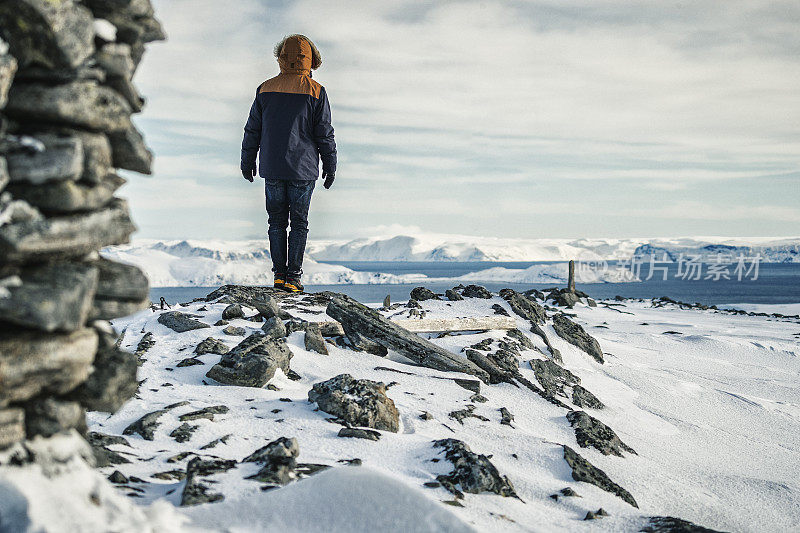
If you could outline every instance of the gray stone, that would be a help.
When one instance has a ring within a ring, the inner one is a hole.
[[[21,67],[33,64],[51,68],[74,68],[84,62],[94,51],[93,41],[94,37],[93,18],[89,10],[71,0],[2,0],[0,4],[0,34],[8,43],[11,54],[19,61]]]
[[[35,331],[3,332],[0,338],[0,405],[12,401],[23,401],[43,393],[59,395],[69,392],[87,379],[98,345],[98,338],[94,329],[86,328],[67,334],[44,334]]]
[[[366,429],[352,428],[342,428],[338,433],[338,437],[343,437],[356,438],[368,440],[377,441],[380,439],[381,435],[378,431]]]
[[[453,301],[460,301],[465,299],[459,294],[459,293],[452,289],[447,289],[445,292],[445,296],[448,300]]]
[[[467,348],[465,352],[468,360],[488,374],[488,384],[494,384],[513,381],[514,375],[511,373],[499,367],[495,362],[491,360],[485,355],[475,350]]]
[[[516,341],[520,343],[523,348],[532,350],[537,349],[533,343],[527,336],[518,329],[515,328],[507,331],[506,335]]]
[[[183,422],[201,419],[214,420],[214,415],[219,414],[224,414],[229,412],[229,408],[224,405],[218,405],[212,406],[205,407],[199,410],[190,412],[179,416],[179,420]]]
[[[112,474],[108,476],[108,480],[113,483],[118,484],[127,484],[131,480],[127,477],[118,470],[115,470]]]
[[[142,337],[136,347],[134,354],[137,360],[137,364],[140,365],[144,362],[143,356],[156,342],[152,333],[153,332],[146,332]]]
[[[449,413],[448,416],[463,425],[464,423],[463,421],[468,418],[475,418],[479,420],[485,421],[489,421],[489,419],[481,415],[474,414],[474,411],[476,407],[470,404],[466,406],[466,408],[459,410],[455,410]]]
[[[638,505],[632,495],[626,490],[614,482],[601,470],[590,463],[579,454],[568,446],[564,445],[563,450],[564,458],[572,470],[572,476],[575,481],[590,483],[606,491],[616,495],[634,507],[638,508]]]
[[[131,56],[131,49],[129,45],[124,43],[109,43],[104,45],[95,52],[94,58],[99,67],[106,71],[109,75],[127,78],[129,79],[133,76],[134,66]]]
[[[9,90],[17,70],[17,62],[11,55],[5,54],[0,54],[0,109],[4,108],[6,104]]]
[[[325,341],[317,324],[312,323],[308,323],[305,330],[304,337],[304,345],[306,350],[313,351],[325,355],[329,354]]]
[[[462,290],[461,295],[464,297],[475,298],[488,299],[492,298],[491,293],[485,288],[481,286],[477,285],[468,285]]]
[[[157,320],[161,324],[176,332],[180,333],[199,329],[210,328],[211,326],[195,319],[179,311],[169,311],[160,314]]]
[[[102,182],[96,185],[90,185],[82,182],[66,181],[49,182],[43,185],[34,185],[23,183],[12,184],[8,189],[15,197],[26,201],[31,205],[48,214],[66,214],[101,209],[111,202],[117,189],[125,183],[124,179],[114,174],[108,174]]]
[[[105,134],[79,130],[66,130],[71,134],[76,136],[81,140],[82,144],[84,157],[83,164],[83,173],[79,181],[89,184],[101,184],[112,172],[112,167],[111,146],[108,138]],[[122,178],[116,177],[117,181]]]
[[[74,429],[85,430],[86,426],[84,409],[76,401],[66,401],[53,398],[39,398],[25,404],[25,420],[26,436],[29,440],[36,436],[51,437],[57,433]]]
[[[136,394],[138,388],[137,375],[137,357],[133,354],[119,348],[116,343],[116,336],[98,331],[99,347],[93,362],[93,370],[88,379],[70,394],[70,398],[76,400],[89,410],[112,413],[116,412],[122,405]]]
[[[200,360],[194,357],[190,357],[192,358],[187,358],[182,360],[175,366],[181,368],[191,366],[204,365],[203,361]]]
[[[439,370],[464,372],[475,376],[485,381],[489,379],[488,374],[471,362],[412,333],[393,323],[374,310],[345,295],[336,295],[327,306],[326,313],[340,322],[349,338],[353,334],[364,337],[388,349],[394,350],[418,364]]]
[[[202,355],[212,353],[221,355],[227,353],[230,349],[222,342],[212,337],[208,337],[199,343],[193,352],[198,355]]]
[[[212,459],[203,459],[199,457],[195,457],[187,464],[186,482],[181,499],[180,506],[187,506],[220,501],[224,499],[223,495],[210,492],[208,486],[203,483],[202,477],[206,477],[214,474],[227,471],[236,466],[236,461],[232,460]]]
[[[96,467],[104,467],[113,464],[121,464],[130,463],[129,460],[120,454],[110,449],[108,446],[118,444],[130,446],[126,439],[122,437],[102,434],[103,433],[89,432],[87,436],[87,440],[91,446],[96,462]]]
[[[84,157],[82,141],[77,137],[53,134],[37,134],[33,138],[43,146],[44,150],[22,150],[12,152],[6,155],[9,176],[12,183],[24,183],[38,185],[52,181],[76,180],[82,175]]]
[[[355,379],[348,374],[341,374],[324,382],[316,383],[308,393],[309,401],[316,402],[321,410],[340,418],[350,425],[365,427],[394,432],[399,431],[399,414],[394,403],[386,394],[386,387],[384,383],[361,379]]]
[[[149,282],[145,274],[136,266],[117,262],[104,258],[100,258],[92,264],[98,268],[99,276],[96,297],[102,299],[125,300],[140,302],[145,299],[149,299]]]
[[[596,339],[592,337],[578,324],[572,321],[563,314],[559,313],[553,317],[553,327],[555,332],[566,341],[582,350],[588,354],[601,364],[604,362],[602,349]]]
[[[222,357],[219,363],[213,366],[206,375],[222,384],[255,387],[263,387],[274,375],[277,370],[281,369],[285,375],[289,372],[289,364],[292,354],[287,345],[284,338],[274,338],[260,333],[256,333],[246,338]]]
[[[500,291],[500,296],[508,302],[514,313],[526,319],[535,324],[544,324],[546,319],[545,311],[543,307],[533,300],[511,289],[504,289]]]
[[[288,458],[296,458],[299,454],[299,444],[296,438],[281,437],[260,448],[242,460],[242,462],[246,462],[267,463],[277,458],[281,459]]]
[[[108,206],[102,210],[89,213],[35,220],[0,226],[0,262],[16,262],[42,260],[51,260],[56,258],[81,256],[110,245],[128,243],[130,234],[136,229],[130,219],[126,202],[116,199]]]
[[[719,531],[710,529],[679,518],[664,516],[659,516],[655,517],[650,517],[647,525],[639,531],[645,533],[722,533]]]
[[[593,447],[605,455],[615,455],[623,458],[623,451],[635,454],[634,450],[619,439],[619,438],[613,430],[595,418],[582,411],[571,411],[566,416],[575,431],[577,442],[582,448]]]
[[[223,310],[222,315],[222,319],[227,320],[237,318],[244,318],[244,313],[241,305],[237,304],[230,304]]]
[[[191,425],[187,423],[184,423],[170,433],[170,437],[172,437],[176,442],[181,443],[185,442],[191,439],[192,434],[200,427],[196,425]]]
[[[92,309],[89,316],[89,320],[112,320],[116,318],[128,316],[149,307],[149,297],[140,301],[116,300],[101,298],[94,298],[92,305]]]
[[[458,496],[461,491],[474,494],[489,492],[506,497],[518,497],[509,479],[505,476],[501,476],[496,467],[492,464],[487,456],[473,453],[465,443],[456,439],[443,439],[432,442],[434,447],[444,449],[446,459],[453,463],[453,471],[448,474],[439,475],[436,479],[448,490]]]
[[[424,287],[416,287],[411,291],[410,295],[411,299],[418,301],[423,301],[433,299],[440,299],[437,295],[430,290]]]
[[[114,167],[150,175],[152,171],[153,154],[146,146],[143,136],[135,126],[129,124],[126,128],[109,131],[108,137],[111,145],[113,165]]]
[[[148,413],[143,416],[126,427],[123,432],[124,435],[128,435],[139,434],[143,439],[153,441],[155,432],[160,425],[159,419],[165,414],[171,410],[178,407],[184,406],[190,403],[186,401],[167,406],[162,409]]]
[[[88,317],[98,278],[98,270],[93,266],[77,263],[52,263],[25,269],[21,275],[22,285],[7,287],[8,296],[0,299],[0,322],[4,321],[49,332],[57,331],[73,331],[82,327]]]
[[[277,338],[283,338],[287,336],[287,331],[281,319],[276,316],[274,316],[266,320],[266,321],[261,328],[268,337]]]
[[[245,328],[230,325],[221,330],[224,334],[232,336],[245,336],[246,332]]]
[[[111,88],[100,85],[93,81],[80,80],[65,84],[53,86],[35,83],[15,83],[10,90],[6,112],[10,117],[22,120],[32,120],[82,128],[94,131],[109,132],[127,132],[132,127],[129,118],[132,109],[122,96]]]
[[[530,365],[533,370],[537,380],[545,391],[549,394],[556,396],[568,397],[565,387],[571,387],[580,383],[580,378],[561,366],[554,362],[549,360],[531,360]]]
[[[25,436],[25,429],[24,410],[20,408],[5,408],[0,410],[0,450],[4,449],[17,442],[24,440]]]
[[[499,410],[501,414],[501,424],[506,425],[513,427],[512,422],[514,421],[514,417],[508,409],[502,406]]]
[[[388,353],[388,349],[383,345],[366,337],[356,330],[351,329],[346,332],[346,336],[352,347],[357,351],[363,351],[367,353],[381,357],[385,357]]]
[[[574,385],[572,393],[572,403],[578,407],[585,408],[603,409],[605,406],[595,395],[580,385]]]

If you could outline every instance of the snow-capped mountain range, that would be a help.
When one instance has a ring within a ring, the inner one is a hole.
[[[577,281],[582,283],[629,282],[637,280],[630,270],[619,267],[608,267],[601,262],[628,259],[635,255],[655,254],[659,259],[677,260],[681,256],[700,255],[710,260],[719,253],[749,257],[760,255],[762,262],[800,262],[800,238],[756,238],[738,239],[707,237],[664,239],[507,239],[440,234],[419,234],[369,237],[346,241],[312,241],[308,244],[304,267],[304,283],[311,285],[330,284],[391,284],[449,280],[461,282],[563,283],[567,276],[566,260],[575,259],[582,266],[600,263],[600,269],[578,268]],[[177,286],[214,286],[227,283],[250,284],[268,284],[272,282],[268,245],[265,239],[245,241],[182,241],[136,240],[132,244],[108,248],[101,253],[108,258],[136,265],[145,271],[154,287]],[[532,261],[555,262],[522,268],[493,267],[450,278],[434,278],[415,273],[398,274],[358,271],[325,261],[442,262],[499,262]]]

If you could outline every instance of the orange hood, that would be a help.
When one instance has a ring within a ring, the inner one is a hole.
[[[312,48],[309,42],[299,37],[290,37],[285,42],[278,57],[278,61],[280,68],[282,74],[310,75],[312,64]]]

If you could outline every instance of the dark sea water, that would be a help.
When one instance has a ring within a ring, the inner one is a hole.
[[[677,277],[678,264],[667,265],[667,279],[663,280],[663,272],[659,271],[647,280],[649,273],[647,266],[643,266],[640,276],[641,282],[629,283],[611,283],[577,284],[577,288],[598,299],[612,298],[617,295],[636,298],[649,298],[667,296],[679,301],[712,305],[738,303],[783,304],[800,302],[800,264],[762,263],[759,267],[758,277],[754,281],[752,273],[739,282],[731,269],[732,279],[718,279],[683,280]],[[336,262],[354,270],[398,274],[421,273],[431,277],[454,277],[493,267],[523,269],[542,262],[484,262],[462,263],[436,262]],[[391,285],[307,285],[306,290],[310,292],[328,290],[347,294],[363,302],[380,302],[387,294],[395,301],[408,299],[409,291],[419,284]],[[151,299],[157,302],[162,295],[169,303],[183,302],[206,295],[217,287],[160,287],[151,289]],[[534,288],[541,289],[554,286],[554,284],[520,284],[504,282],[479,283],[494,292],[507,287],[520,291]],[[432,290],[441,293],[458,283],[453,281],[423,283]]]

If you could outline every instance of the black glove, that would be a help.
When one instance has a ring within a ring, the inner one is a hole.
[[[329,188],[333,185],[335,178],[335,173],[333,172],[323,171],[323,177],[324,181],[323,185],[325,189],[331,189]]]
[[[251,169],[249,170],[242,170],[242,174],[245,180],[246,180],[252,183],[254,179],[256,173],[256,169]]]

